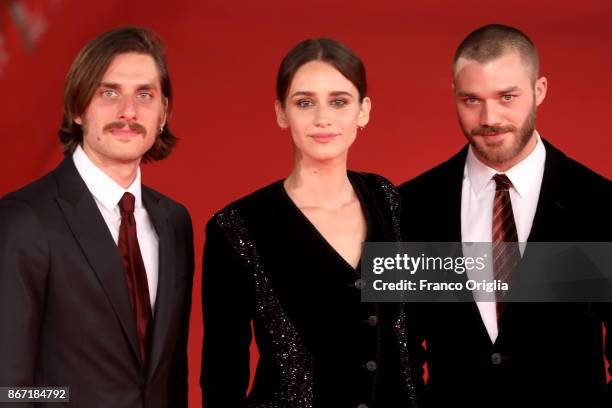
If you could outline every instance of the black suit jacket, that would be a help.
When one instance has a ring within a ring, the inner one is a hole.
[[[605,375],[602,324],[609,325],[612,320],[610,303],[510,303],[500,324],[498,339],[492,344],[474,301],[465,303],[411,304],[408,322],[412,337],[414,370],[422,372],[421,365],[427,360],[430,378],[420,394],[426,406],[515,407],[610,407]],[[569,158],[544,140],[547,155],[539,200],[528,242],[612,242],[612,192],[611,182]],[[467,147],[446,162],[401,186],[402,209],[401,220],[403,240],[416,242],[461,242],[461,191]],[[611,355],[612,343],[608,340],[607,353]],[[426,350],[421,347],[422,340],[426,340]],[[530,249],[527,245],[524,262]]]
[[[142,186],[142,199],[159,238],[159,277],[152,332],[149,365],[144,369],[139,356],[135,322],[123,269],[117,247],[91,194],[75,168],[72,158],[68,156],[54,171],[20,190],[7,195],[0,202],[0,357],[0,386],[70,386],[70,407],[187,407],[187,342],[193,273],[193,233],[189,214],[181,205],[146,187]]]

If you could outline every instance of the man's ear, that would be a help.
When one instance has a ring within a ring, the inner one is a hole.
[[[536,80],[534,88],[536,106],[539,106],[544,100],[546,96],[547,90],[547,78],[545,77],[541,77]]]
[[[165,97],[163,102],[164,108],[163,115],[161,121],[161,127],[163,128],[165,125],[167,121],[168,115],[168,106],[169,102],[167,97]]]

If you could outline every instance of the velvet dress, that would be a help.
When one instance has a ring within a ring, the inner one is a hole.
[[[207,225],[203,264],[203,292],[204,338],[201,382],[205,407],[313,407],[406,408],[416,406],[412,375],[410,371],[403,305],[396,303],[362,303],[360,295],[364,286],[359,267],[354,268],[341,257],[293,202],[280,180],[231,204],[213,216]],[[366,241],[399,241],[399,203],[397,191],[389,181],[377,175],[349,171],[348,176],[359,199],[367,226]],[[251,391],[247,394],[250,375],[250,351],[252,328],[260,355]]]

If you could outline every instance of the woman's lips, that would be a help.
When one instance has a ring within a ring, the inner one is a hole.
[[[339,135],[336,133],[317,133],[315,134],[311,134],[310,137],[314,139],[316,141],[320,143],[327,143],[331,141],[336,137]]]

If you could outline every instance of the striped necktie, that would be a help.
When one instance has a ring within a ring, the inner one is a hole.
[[[496,190],[494,200],[492,226],[493,260],[494,278],[504,283],[508,283],[511,274],[520,260],[520,253],[518,243],[518,237],[509,193],[512,183],[505,174],[496,174],[493,178],[496,184]],[[496,291],[496,307],[498,322],[506,307],[506,303],[502,302],[505,291]]]

